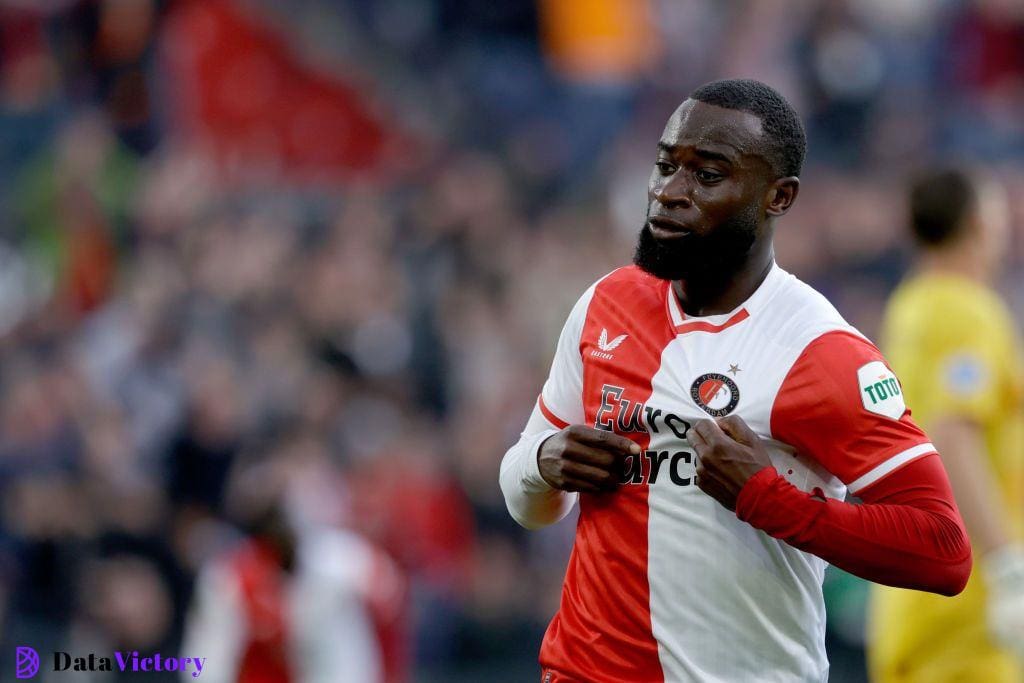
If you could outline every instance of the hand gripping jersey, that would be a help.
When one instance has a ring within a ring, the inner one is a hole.
[[[898,382],[876,348],[850,326],[821,295],[774,264],[766,279],[744,304],[727,314],[698,318],[686,317],[669,284],[632,267],[620,268],[593,285],[576,304],[560,336],[552,370],[539,399],[539,413],[556,429],[575,423],[613,430],[635,440],[644,448],[642,455],[625,459],[624,484],[614,494],[579,495],[580,515],[560,606],[544,638],[540,660],[550,680],[623,681],[825,681],[829,673],[824,644],[825,617],[821,589],[825,562],[753,528],[701,491],[695,484],[695,455],[687,434],[697,419],[737,414],[767,442],[775,469],[798,489],[840,499],[876,483],[905,464],[935,452],[924,433],[909,419]],[[539,481],[535,457],[542,438],[531,444],[534,472],[523,475],[526,486]]]

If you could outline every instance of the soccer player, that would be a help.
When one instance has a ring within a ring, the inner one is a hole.
[[[887,308],[882,345],[900,376],[906,397],[941,452],[978,559],[978,570],[955,600],[895,589],[878,589],[873,594],[868,658],[873,679],[882,683],[963,681],[1024,682],[1024,589],[1024,444],[1024,375],[1020,341],[1009,313],[989,284],[1009,243],[1006,198],[992,181],[983,182],[955,169],[926,172],[911,185],[910,222],[920,255],[916,272],[899,287]]]
[[[398,683],[407,679],[407,656],[404,644],[406,581],[392,560],[355,533],[339,528],[296,522],[285,508],[275,505],[252,515],[251,536],[227,549],[201,568],[186,623],[182,653],[195,646],[208,662],[199,680],[217,683]],[[181,681],[191,681],[193,672],[182,670]]]
[[[648,207],[633,263],[601,278],[582,295],[563,328],[548,379],[521,437],[502,459],[500,481],[509,512],[523,527],[535,528],[557,522],[578,502],[581,509],[559,609],[544,636],[540,654],[543,683],[683,681],[825,681],[828,677],[821,584],[826,561],[869,580],[950,595],[960,593],[971,571],[971,550],[941,461],[926,434],[911,421],[898,380],[874,345],[843,320],[825,298],[775,264],[772,242],[775,225],[797,198],[806,137],[795,111],[776,91],[754,80],[725,80],[698,87],[671,116],[660,139],[648,189]],[[862,498],[863,504],[844,502],[847,490]]]

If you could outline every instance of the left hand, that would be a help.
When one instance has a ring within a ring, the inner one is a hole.
[[[698,487],[728,509],[734,511],[739,493],[748,480],[763,468],[772,465],[767,449],[762,441],[739,416],[732,415],[715,421],[707,419],[699,420],[690,431],[688,436],[699,458],[699,463],[696,469]]]

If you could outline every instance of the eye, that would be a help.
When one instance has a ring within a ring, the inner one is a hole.
[[[660,173],[664,175],[668,175],[674,172],[675,166],[669,162],[665,160],[658,160],[655,164]]]
[[[724,175],[712,169],[703,168],[696,170],[695,175],[698,180],[704,183],[714,183],[723,179]]]

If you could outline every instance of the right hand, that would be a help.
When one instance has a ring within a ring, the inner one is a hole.
[[[542,444],[538,454],[538,464],[542,478],[555,489],[591,493],[599,493],[613,490],[621,483],[625,456],[639,457],[641,450],[640,445],[618,434],[581,425],[571,425],[546,439]]]

